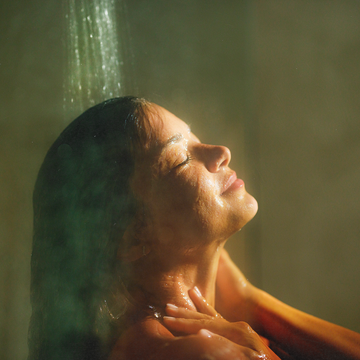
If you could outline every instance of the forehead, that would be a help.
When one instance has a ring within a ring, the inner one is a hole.
[[[188,136],[191,132],[189,125],[165,109],[157,105],[153,105],[155,111],[151,115],[149,119],[150,125],[152,129],[154,135],[156,139],[156,143],[161,147],[165,145],[173,136],[178,135]]]

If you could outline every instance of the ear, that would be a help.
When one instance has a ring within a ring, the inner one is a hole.
[[[123,236],[123,246],[120,246],[117,253],[117,258],[122,261],[126,263],[135,261],[146,255],[150,252],[150,247],[143,242],[136,239],[130,225],[126,230]]]

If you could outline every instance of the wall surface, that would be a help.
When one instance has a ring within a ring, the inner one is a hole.
[[[260,204],[259,223],[261,230],[262,270],[262,281],[265,289],[282,300],[309,313],[353,329],[360,332],[360,189],[360,126],[359,115],[360,69],[360,4],[356,1],[310,1],[279,1],[257,2],[256,11],[256,116],[258,120]]]
[[[0,179],[0,305],[0,358],[8,360],[17,359],[26,359],[27,349],[27,329],[31,312],[29,298],[31,240],[32,234],[32,192],[38,170],[46,151],[59,132],[64,127],[62,112],[62,52],[60,20],[54,20],[61,12],[61,5],[53,1],[15,1],[0,2]]]
[[[202,0],[164,1],[127,0],[127,15],[119,17],[119,36],[124,38],[128,50],[123,57],[128,75],[126,92],[146,97],[165,107],[190,124],[195,134],[205,142],[227,145],[232,151],[232,166],[245,181],[247,188],[259,201],[259,212],[255,219],[229,242],[228,249],[244,271],[254,283],[293,306],[360,332],[360,267],[359,224],[360,138],[359,134],[360,40],[360,5],[356,0],[334,1],[208,1]],[[63,36],[63,6],[55,0],[14,1],[0,2],[0,212],[0,358],[7,360],[25,359],[27,352],[27,328],[31,311],[29,297],[32,218],[31,198],[37,172],[48,148],[70,119],[63,119]]]

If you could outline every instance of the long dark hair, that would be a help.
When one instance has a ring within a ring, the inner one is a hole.
[[[130,190],[129,180],[134,170],[135,152],[141,148],[145,136],[144,127],[147,105],[144,100],[133,97],[123,97],[106,101],[89,109],[70,124],[61,134],[49,150],[42,165],[36,182],[33,199],[34,209],[34,222],[33,249],[31,261],[31,299],[33,311],[29,331],[29,360],[56,359],[100,359],[105,350],[105,345],[99,329],[98,317],[102,302],[109,288],[114,276],[117,249],[125,229],[134,216],[136,209],[136,201]],[[107,329],[107,325],[102,324],[102,330]]]

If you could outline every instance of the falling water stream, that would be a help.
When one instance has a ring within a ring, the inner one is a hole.
[[[67,0],[65,7],[66,33],[65,47],[66,51],[66,64],[64,76],[64,109],[66,118],[78,115],[88,108],[106,99],[121,95],[123,87],[121,73],[122,62],[116,24],[115,0]]]

